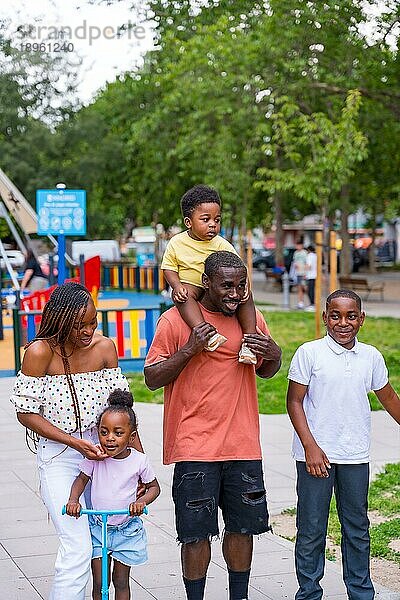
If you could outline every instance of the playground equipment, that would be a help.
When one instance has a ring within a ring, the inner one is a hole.
[[[119,262],[118,263],[104,264],[101,267],[101,285],[103,289],[118,289],[122,291],[129,289],[136,290],[137,292],[148,291],[158,294],[165,286],[165,281],[162,270],[158,266],[148,267],[143,267],[136,265]]]
[[[81,509],[80,514],[96,515],[101,516],[102,522],[102,585],[101,592],[102,600],[108,600],[109,596],[108,569],[108,559],[107,536],[107,517],[113,515],[130,515],[129,509],[111,510],[103,510]],[[62,509],[62,514],[66,515],[66,506],[64,505]],[[147,507],[144,507],[143,513],[147,515],[148,511]]]
[[[101,306],[104,300],[100,300],[99,317],[99,329],[106,336],[111,338],[115,343],[121,368],[125,371],[137,371],[143,368],[145,356],[152,341],[157,321],[166,306],[163,298],[146,293],[134,293],[130,285],[127,293],[123,282],[145,286],[151,285],[151,291],[155,291],[155,280],[154,269],[132,268],[130,272],[136,278],[130,282],[125,279],[129,273],[127,266],[109,272],[109,286],[112,291],[102,293],[111,300],[105,300],[106,306]],[[0,333],[1,348],[0,375],[7,376],[18,373],[21,367],[22,347],[34,338],[41,320],[42,311],[55,286],[51,286],[47,289],[38,291],[22,298],[17,303],[17,294],[11,289],[2,292],[13,292],[14,303],[8,303],[8,314],[5,318],[4,342]],[[99,256],[86,261],[83,270],[75,267],[71,270],[72,280],[79,281],[83,273],[83,282],[90,291],[97,307],[97,294],[100,283],[100,265]],[[121,274],[121,280],[113,276]]]
[[[165,305],[158,303],[153,303],[142,308],[104,309],[97,309],[100,317],[99,328],[103,334],[112,339],[116,345],[119,363],[124,371],[136,371],[143,368],[145,357],[153,338],[157,321]],[[21,368],[21,347],[34,338],[41,319],[42,310],[33,306],[34,301],[40,304],[45,303],[44,293],[36,292],[34,298],[30,297],[31,308],[27,310],[13,309],[14,353],[14,371],[16,375]]]

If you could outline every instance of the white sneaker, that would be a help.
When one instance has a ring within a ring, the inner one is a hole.
[[[304,309],[304,310],[308,312],[315,312],[315,307],[314,305],[310,305],[308,306]]]
[[[297,308],[300,309],[304,309],[304,304],[303,302],[299,302],[297,305]]]
[[[246,364],[250,364],[255,365],[257,362],[257,358],[255,354],[247,347],[245,343],[243,343],[239,352],[238,362],[241,363]]]

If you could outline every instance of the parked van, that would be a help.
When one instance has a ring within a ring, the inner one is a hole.
[[[137,265],[147,267],[153,266],[156,264],[155,251],[155,247],[156,235],[153,227],[149,226],[137,227],[132,230],[132,236],[126,244],[127,252],[132,251],[136,260]]]
[[[116,240],[80,240],[72,242],[72,257],[74,261],[78,263],[80,255],[84,255],[85,260],[95,256],[100,256],[102,262],[117,262],[121,260],[121,255],[119,245]]]

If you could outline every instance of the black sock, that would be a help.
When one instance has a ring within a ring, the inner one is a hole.
[[[204,592],[206,580],[206,577],[200,579],[194,580],[190,580],[183,577],[184,584],[186,590],[187,600],[203,600],[204,596]]]
[[[250,570],[242,572],[228,570],[229,580],[229,600],[243,600],[247,599],[249,580],[250,574]]]

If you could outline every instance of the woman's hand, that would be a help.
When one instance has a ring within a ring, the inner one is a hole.
[[[75,449],[81,453],[84,457],[90,460],[95,460],[100,461],[105,459],[108,455],[103,451],[101,447],[90,442],[84,439],[76,439],[76,443],[74,445]]]
[[[142,482],[140,478],[139,477],[138,484],[136,494],[136,498],[138,499],[142,497],[146,492],[147,488],[146,484]]]

